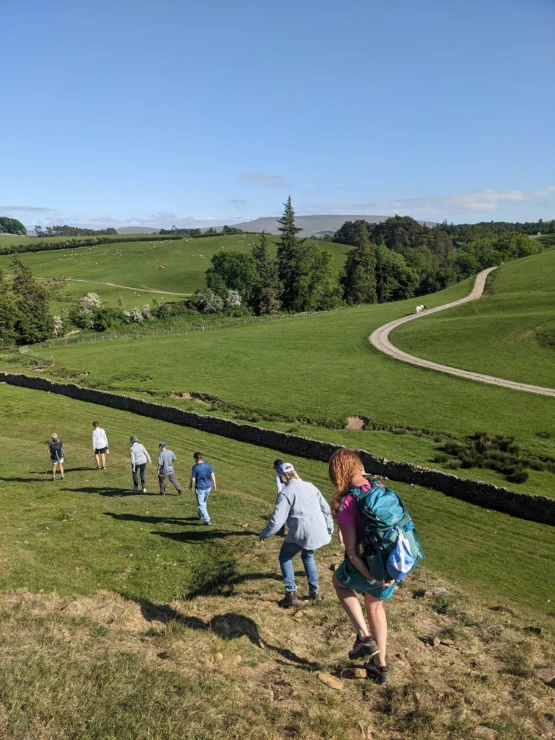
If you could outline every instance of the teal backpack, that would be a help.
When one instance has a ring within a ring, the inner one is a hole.
[[[374,578],[378,581],[385,581],[393,577],[397,582],[413,571],[425,556],[417,533],[411,518],[399,496],[376,479],[369,480],[371,488],[366,491],[360,488],[350,489],[356,500],[357,506],[363,525],[365,536],[364,542],[358,544],[359,555],[364,558]]]

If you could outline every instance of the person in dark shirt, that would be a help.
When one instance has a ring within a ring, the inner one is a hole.
[[[63,444],[56,433],[52,433],[52,441],[48,444],[48,450],[52,467],[52,480],[56,480],[56,468],[59,466],[61,476],[61,480],[64,480],[64,455]]]
[[[207,507],[207,501],[212,489],[216,492],[216,480],[214,471],[210,464],[204,461],[202,454],[195,451],[194,456],[195,463],[192,468],[191,477],[189,485],[189,489],[195,487],[195,491],[198,508],[198,517],[203,520],[205,526],[210,526],[211,522]]]

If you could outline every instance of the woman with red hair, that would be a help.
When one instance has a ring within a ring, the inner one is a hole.
[[[357,634],[353,647],[349,654],[351,660],[365,656],[372,659],[366,665],[368,675],[381,684],[389,682],[389,672],[386,662],[387,620],[383,602],[392,596],[395,588],[395,580],[377,581],[370,571],[364,558],[359,555],[357,544],[364,541],[364,527],[357,507],[356,494],[372,488],[364,476],[364,466],[356,453],[346,449],[339,449],[331,457],[329,463],[330,480],[338,487],[331,504],[332,512],[338,523],[340,540],[345,548],[345,560],[334,573],[333,582],[337,595]],[[370,629],[368,629],[357,594],[363,594]]]

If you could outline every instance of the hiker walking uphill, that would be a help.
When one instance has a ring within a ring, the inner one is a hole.
[[[53,433],[51,441],[48,445],[48,450],[52,466],[52,480],[56,480],[56,468],[59,466],[61,476],[61,480],[64,480],[64,455],[63,444],[56,433]]]
[[[158,472],[160,492],[161,495],[165,495],[166,491],[165,488],[167,478],[169,480],[177,491],[178,495],[182,495],[182,489],[175,477],[174,472],[173,464],[177,459],[174,453],[170,450],[166,448],[166,442],[160,442],[159,445]]]
[[[312,483],[301,480],[291,463],[283,463],[278,469],[284,488],[278,495],[274,511],[267,524],[260,534],[261,543],[270,536],[279,532],[286,522],[289,530],[280,551],[279,560],[285,585],[285,597],[278,604],[285,608],[297,606],[297,593],[294,573],[293,558],[300,552],[309,587],[309,597],[314,601],[320,600],[318,574],[314,558],[314,551],[330,542],[333,531],[333,520],[329,506],[318,489]]]
[[[130,438],[130,453],[133,483],[133,490],[137,491],[139,488],[139,483],[138,472],[140,477],[142,492],[146,494],[147,490],[146,487],[145,472],[147,464],[151,464],[152,462],[149,454],[145,447],[142,445],[137,437],[133,435]]]
[[[210,516],[207,509],[207,501],[212,489],[216,492],[216,480],[214,471],[210,464],[204,461],[202,454],[196,451],[193,456],[195,463],[192,468],[189,489],[195,488],[195,492],[198,509],[198,517],[203,520],[205,526],[210,526],[211,522]]]
[[[109,454],[109,448],[108,441],[105,430],[101,428],[98,421],[93,421],[92,445],[97,465],[97,469],[106,469],[106,454]]]
[[[273,464],[274,470],[276,474],[275,479],[277,491],[278,497],[284,487],[284,484],[281,479],[278,472],[280,467],[284,462],[282,459],[276,459]],[[285,523],[276,535],[284,537],[287,535],[287,528]]]
[[[334,571],[333,582],[337,595],[357,634],[353,647],[349,653],[351,660],[365,656],[372,659],[365,665],[368,676],[381,684],[389,683],[389,671],[386,661],[387,623],[384,602],[392,596],[397,582],[405,577],[424,556],[411,519],[398,495],[376,480],[366,480],[362,461],[355,452],[340,448],[331,457],[329,463],[330,480],[338,487],[332,501],[332,511],[338,522],[340,539],[345,548],[345,561]],[[370,630],[368,629],[357,594],[363,594]]]

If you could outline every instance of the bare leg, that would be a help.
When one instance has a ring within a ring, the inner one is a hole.
[[[369,632],[363,614],[360,602],[356,594],[353,590],[344,587],[339,583],[334,574],[333,582],[338,598],[341,604],[352,623],[359,637],[367,636]]]
[[[98,469],[100,466],[100,455],[96,453],[95,452],[95,456],[97,467]]]
[[[102,467],[105,467],[106,459],[106,457],[104,453],[102,453],[100,457],[101,457],[101,461]]]
[[[53,478],[55,478],[56,470],[57,463],[53,463],[52,466],[52,472]]]
[[[59,466],[60,471],[62,479],[64,478],[64,467],[62,463],[60,463]]]
[[[367,614],[371,633],[380,648],[380,653],[375,656],[374,660],[378,666],[386,666],[387,620],[383,600],[378,600],[366,592],[364,595]]]

